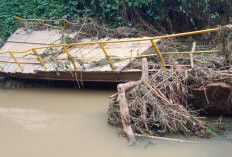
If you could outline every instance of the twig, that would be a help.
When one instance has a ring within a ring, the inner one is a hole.
[[[118,95],[118,93],[116,93],[110,96],[108,97],[111,99],[116,99]]]
[[[80,33],[81,33],[81,31],[84,26],[86,22],[86,18],[85,16],[84,21],[82,25],[77,34],[76,39],[78,38]]]
[[[202,78],[202,84],[205,96],[206,99],[208,104],[209,104],[209,100],[207,96],[206,89],[204,85],[204,82]]]
[[[147,83],[144,84],[152,91],[153,95],[154,94],[158,97],[165,103],[170,104],[170,102],[161,96],[159,94],[153,87],[152,89],[152,86]]]

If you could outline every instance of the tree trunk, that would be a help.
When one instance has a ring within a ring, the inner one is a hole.
[[[127,92],[135,88],[140,81],[133,81],[122,84],[119,84],[117,87],[118,92],[118,96],[117,100],[119,101],[120,113],[122,123],[124,131],[127,136],[129,140],[129,144],[132,145],[136,144],[137,143],[131,125],[130,115],[129,110],[129,105],[127,102],[126,96],[126,92]],[[148,59],[144,58],[142,60],[142,70],[143,70],[142,74],[141,81],[147,81],[148,79],[148,65],[147,60]]]
[[[135,80],[134,82],[130,82],[123,84],[119,84],[117,88],[118,90],[118,98],[120,109],[120,114],[123,127],[124,131],[127,136],[129,140],[130,145],[132,145],[136,144],[136,140],[131,127],[131,124],[129,110],[129,106],[126,100],[126,98],[125,93],[131,89],[135,88],[137,86],[137,82]]]

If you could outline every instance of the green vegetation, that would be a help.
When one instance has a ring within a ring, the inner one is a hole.
[[[139,29],[142,27],[140,23],[144,23],[151,25],[156,28],[166,30],[167,32],[180,31],[191,29],[198,29],[208,27],[214,25],[224,24],[229,22],[229,15],[232,15],[232,0],[157,0],[86,0],[33,0],[29,1],[25,0],[1,0],[0,7],[0,37],[5,40],[14,32],[18,25],[17,21],[12,16],[18,16],[24,18],[35,18],[58,19],[74,19],[78,17],[88,16],[98,18],[103,21],[108,23],[115,27],[120,26],[127,25],[135,27]]]
[[[47,50],[45,51],[41,54],[40,55],[41,58],[43,59],[49,56],[53,56],[51,57],[55,56],[55,52],[54,52],[53,48],[47,48],[49,49],[45,49]]]

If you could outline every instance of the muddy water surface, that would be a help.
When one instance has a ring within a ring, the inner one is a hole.
[[[103,90],[89,89],[81,90],[65,88],[32,88],[34,89],[0,90],[0,157],[76,157],[80,156],[109,157],[126,157],[131,156],[135,157],[144,156],[150,157],[154,156],[161,157],[216,157],[220,156],[227,157],[232,157],[232,134],[229,133],[226,135],[204,140],[196,138],[190,139],[198,142],[198,144],[187,144],[173,143],[162,141],[146,141],[148,140],[139,141],[138,145],[134,147],[129,147],[125,138],[120,137],[116,134],[117,130],[107,124],[108,97],[116,91],[110,90]]]

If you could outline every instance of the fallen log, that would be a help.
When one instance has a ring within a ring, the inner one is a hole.
[[[128,138],[129,142],[129,145],[133,145],[137,143],[131,126],[131,123],[129,111],[129,106],[127,102],[126,96],[126,92],[127,92],[133,89],[138,85],[140,81],[130,81],[132,82],[122,83],[124,84],[119,84],[117,87],[118,92],[118,96],[117,100],[119,103],[120,111],[120,115],[123,127],[123,129]],[[142,70],[143,70],[142,74],[141,81],[146,81],[148,78],[148,65],[147,60],[148,59],[144,58],[142,60]],[[115,93],[114,98],[116,95]]]
[[[131,124],[129,110],[128,103],[127,103],[125,94],[126,92],[127,91],[137,86],[137,82],[127,82],[129,83],[119,84],[117,88],[118,90],[118,99],[117,99],[119,103],[120,109],[120,114],[123,127],[124,131],[127,136],[129,140],[129,144],[132,145],[136,144],[137,143],[131,127]]]

